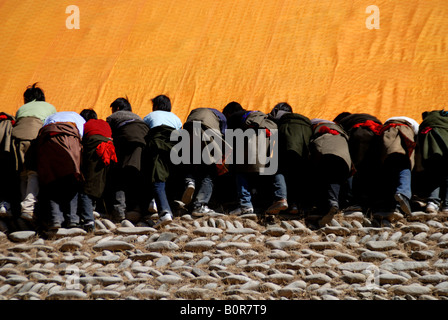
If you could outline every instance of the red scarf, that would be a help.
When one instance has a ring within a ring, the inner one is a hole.
[[[320,134],[329,133],[333,135],[338,135],[340,134],[337,130],[329,128],[330,127],[324,126],[322,126],[319,128],[319,132]]]
[[[111,161],[116,162],[118,161],[117,158],[114,145],[112,141],[110,139],[109,141],[100,143],[97,147],[96,150],[97,154],[102,160],[107,167],[109,165]]]
[[[374,121],[370,120],[366,120],[365,122],[356,124],[353,127],[353,128],[364,127],[369,129],[377,135],[381,135],[382,125]]]
[[[416,142],[415,142],[411,140],[399,131],[399,134],[403,140],[407,149],[406,148],[409,157],[411,156],[416,146]],[[389,123],[382,128],[381,133],[382,134],[387,130],[392,127],[402,126],[406,126],[406,124],[396,123]]]
[[[112,137],[112,132],[109,124],[105,121],[101,119],[89,119],[84,125],[84,136],[87,137],[94,135],[99,135],[110,138]]]

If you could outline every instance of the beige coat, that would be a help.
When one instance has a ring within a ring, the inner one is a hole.
[[[394,121],[389,121],[384,124],[382,134],[382,160],[385,161],[388,156],[398,153],[399,154],[407,155],[409,158],[411,169],[415,166],[415,149],[416,145],[415,138],[415,133],[410,124],[403,120],[392,120]]]

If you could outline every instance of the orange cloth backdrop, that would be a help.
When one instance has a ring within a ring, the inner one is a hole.
[[[166,94],[171,98],[174,112],[184,121],[192,107],[213,107],[221,110],[229,101],[238,101],[247,109],[269,112],[276,103],[285,101],[292,105],[294,111],[312,118],[332,119],[342,111],[371,113],[384,120],[391,116],[409,116],[420,122],[422,111],[447,108],[448,102],[448,0],[351,0],[132,0],[0,0],[0,92],[2,111],[14,114],[23,103],[22,95],[27,85],[38,81],[48,100],[60,111],[70,110],[79,112],[84,108],[94,108],[102,119],[110,114],[110,103],[117,97],[127,96],[137,114],[143,117],[152,110],[151,98],[159,94]],[[70,15],[65,8],[75,4],[80,10],[80,29],[68,29],[65,22]],[[365,22],[371,14],[365,10],[372,4],[380,9],[380,29],[368,29]]]

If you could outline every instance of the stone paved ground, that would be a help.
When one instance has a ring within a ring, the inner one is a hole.
[[[5,221],[0,221],[0,285],[0,300],[112,299],[129,300],[158,299],[173,300],[181,299],[258,300],[355,300],[444,300],[448,298],[448,217],[440,215],[431,215],[416,211],[412,216],[379,226],[378,221],[366,218],[360,213],[350,216],[338,213],[329,226],[316,230],[308,227],[304,220],[297,216],[280,215],[273,221],[263,221],[255,214],[237,217],[219,214],[196,218],[189,215],[177,216],[172,224],[157,230],[144,223],[126,220],[118,225],[97,214],[95,233],[87,233],[80,228],[62,229],[48,237],[39,236],[33,231],[8,231]]]

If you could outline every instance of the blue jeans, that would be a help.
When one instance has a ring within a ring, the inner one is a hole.
[[[440,175],[436,178],[435,178],[437,182],[436,186],[433,187],[429,195],[428,200],[429,201],[433,202],[444,207],[448,206],[448,175],[446,174],[440,173]]]
[[[158,212],[159,218],[167,213],[173,214],[172,213],[166,193],[166,188],[165,190],[166,183],[164,182],[154,182],[153,185],[154,196],[156,204],[158,209]]]
[[[44,199],[48,202],[49,217],[48,218],[51,225],[68,226],[79,225],[79,216],[77,212],[78,204],[78,190],[79,186],[74,177],[68,176],[52,182],[43,188]]]
[[[66,226],[77,225],[79,224],[79,217],[77,213],[78,194],[76,193],[67,197],[49,198],[50,214],[50,221],[52,224],[61,225],[65,223]]]
[[[340,202],[342,185],[346,183],[349,175],[347,165],[343,159],[332,155],[326,155],[315,161],[313,171],[315,175],[313,179],[312,186],[316,193],[313,197],[318,208],[319,208],[325,212],[332,207],[340,208]]]
[[[249,188],[249,178],[247,174],[243,173],[236,173],[236,178],[237,194],[239,202],[240,207],[248,208],[252,208],[253,206],[251,200],[251,194]]]
[[[84,193],[79,193],[78,197],[79,199],[78,206],[78,211],[81,221],[82,219],[83,224],[86,224],[94,222],[94,217],[93,213],[94,209],[94,205],[96,200],[95,198]]]
[[[240,207],[249,208],[253,207],[249,186],[249,182],[251,178],[251,174],[241,173],[236,173],[237,194],[239,201]],[[285,179],[282,174],[276,174],[271,178],[273,179],[274,195],[274,199],[276,200],[287,199],[287,191]],[[266,176],[267,180],[271,176]]]
[[[412,195],[411,184],[411,170],[407,168],[399,171],[398,176],[398,184],[396,189],[396,193],[399,193],[405,196],[409,199],[411,199]]]
[[[214,165],[205,165],[197,167],[192,167],[190,172],[186,175],[185,181],[187,185],[188,182],[193,182],[197,187],[196,181],[200,181],[199,188],[197,193],[193,204],[195,207],[199,206],[203,204],[207,205],[209,202],[212,196],[214,184],[213,183],[213,177]]]
[[[287,198],[287,186],[284,174],[278,173],[273,176],[274,196],[274,200],[276,201],[284,199],[286,200]]]

